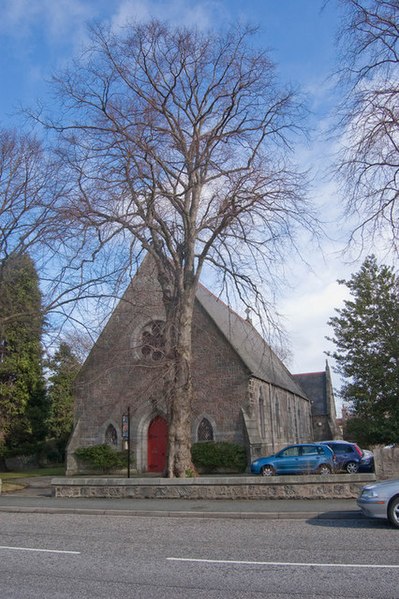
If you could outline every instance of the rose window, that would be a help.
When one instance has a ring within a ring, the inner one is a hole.
[[[164,357],[165,339],[164,330],[165,326],[162,321],[153,321],[145,327],[142,333],[142,341],[141,354],[147,359],[158,361]]]

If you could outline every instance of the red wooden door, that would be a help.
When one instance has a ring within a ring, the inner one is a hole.
[[[163,472],[166,468],[167,441],[168,439],[168,426],[166,420],[158,415],[157,417],[152,420],[149,426],[148,433],[148,472]]]

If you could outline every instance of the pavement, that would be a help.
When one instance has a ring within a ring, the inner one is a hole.
[[[299,500],[295,499],[209,500],[175,499],[95,498],[57,498],[52,496],[51,477],[39,477],[35,478],[17,479],[9,482],[23,485],[23,489],[0,493],[0,512],[30,513],[103,515],[193,518],[232,518],[255,519],[325,519],[365,520],[354,499],[317,499]]]

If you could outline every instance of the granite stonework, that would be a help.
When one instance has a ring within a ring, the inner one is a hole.
[[[371,448],[374,454],[375,466],[375,470],[379,479],[388,479],[395,478],[399,479],[399,446],[376,446]]]
[[[309,442],[314,439],[312,407],[315,403],[250,322],[242,318],[208,290],[200,285],[197,290],[193,315],[192,354],[193,399],[191,407],[191,442],[214,440],[235,443],[245,447],[249,463],[260,456],[269,455],[291,443]],[[127,431],[122,428],[129,409],[130,419],[130,447],[132,460],[138,473],[163,473],[166,466],[166,452],[163,443],[167,438],[169,411],[164,392],[164,360],[155,357],[148,335],[165,321],[165,313],[155,263],[147,256],[93,347],[75,382],[74,430],[67,447],[67,474],[72,477],[86,472],[74,453],[79,448],[106,443],[118,450],[125,450]],[[335,422],[334,401],[327,404],[322,393],[324,414],[328,414],[328,422]],[[162,433],[152,434],[152,426],[160,421],[164,424]],[[331,427],[322,431],[327,439],[336,435]],[[329,383],[329,379],[323,376],[321,388]],[[162,343],[162,335],[156,342]]]
[[[151,498],[180,499],[184,498],[193,500],[204,499],[285,499],[289,498],[298,499],[347,499],[356,498],[364,485],[375,480],[375,474],[356,474],[354,475],[337,475],[322,477],[318,475],[308,476],[283,476],[269,479],[250,477],[238,477],[177,479],[155,478],[149,479],[137,478],[133,479],[123,478],[56,478],[52,480],[53,495],[57,497],[82,498],[127,498],[138,499]]]

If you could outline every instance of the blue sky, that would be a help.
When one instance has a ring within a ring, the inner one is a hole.
[[[347,265],[339,252],[343,245],[336,192],[334,182],[325,180],[322,176],[332,147],[325,139],[324,128],[329,121],[335,100],[332,84],[328,77],[336,64],[335,38],[339,27],[339,4],[337,0],[330,0],[324,8],[324,0],[164,0],[0,0],[1,15],[0,28],[0,75],[2,83],[0,98],[0,127],[18,126],[19,119],[15,112],[19,105],[28,105],[47,94],[46,81],[81,51],[87,41],[86,23],[94,19],[108,22],[115,28],[133,19],[144,20],[152,16],[179,24],[222,27],[231,20],[238,19],[259,26],[258,42],[269,49],[282,80],[292,83],[306,94],[312,113],[311,122],[314,128],[313,140],[309,146],[298,147],[297,154],[301,167],[314,169],[315,183],[312,194],[321,214],[330,221],[329,229],[333,238],[324,243],[323,253],[304,247],[303,251],[311,266],[310,270],[301,263],[287,259],[287,284],[279,299],[278,309],[286,318],[285,325],[291,337],[293,360],[288,365],[293,372],[310,372],[324,369],[326,356],[322,353],[330,348],[324,336],[331,333],[325,323],[344,298],[344,289],[336,284],[336,278],[347,277],[358,269],[360,263]]]
[[[212,26],[222,26],[230,20],[238,19],[260,26],[259,42],[269,49],[283,80],[290,81],[314,94],[314,107],[321,108],[319,104],[320,92],[326,85],[325,78],[334,64],[335,56],[334,40],[338,25],[338,16],[336,0],[331,1],[322,11],[324,0],[249,0],[245,3],[234,0],[5,0],[0,0],[1,15],[0,30],[1,51],[0,56],[0,67],[2,86],[0,101],[0,125],[7,126],[20,102],[24,104],[43,96],[46,90],[45,81],[73,57],[83,47],[87,40],[86,23],[95,20],[107,21],[116,27],[130,19],[144,19],[153,15],[176,23],[195,24],[203,27]]]

